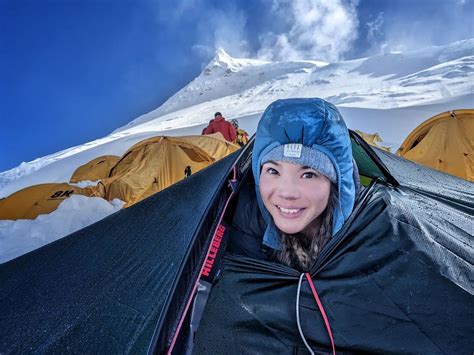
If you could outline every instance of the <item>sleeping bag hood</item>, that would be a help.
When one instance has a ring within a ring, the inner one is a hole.
[[[337,173],[338,203],[334,211],[333,226],[333,235],[337,233],[351,213],[354,205],[356,186],[353,175],[354,167],[350,140],[348,130],[342,117],[335,106],[319,98],[311,98],[307,99],[287,99],[275,101],[265,111],[259,123],[256,133],[252,161],[252,168],[255,181],[256,194],[260,210],[267,224],[267,228],[262,242],[271,248],[278,249],[280,243],[277,229],[269,213],[264,206],[259,190],[260,172],[263,158],[276,147],[290,143],[297,143],[324,153],[331,161]]]

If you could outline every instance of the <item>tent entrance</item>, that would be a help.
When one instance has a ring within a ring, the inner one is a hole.
[[[235,240],[235,234],[242,236],[242,231],[236,224],[235,217],[237,211],[248,210],[246,203],[255,200],[255,184],[251,168],[251,157],[253,140],[237,160],[234,168],[238,173],[238,178],[230,188],[236,196],[230,196],[229,203],[221,209],[219,214],[214,214],[213,229],[207,234],[210,240],[221,225],[230,226],[229,240]],[[175,353],[181,353],[192,354],[194,345],[194,340],[199,332],[199,325],[201,320],[206,314],[205,307],[214,284],[219,282],[219,275],[211,281],[202,279],[202,271],[199,276],[200,280],[194,285],[195,289],[191,294],[192,298],[181,317],[178,328],[178,333],[168,340],[171,347],[166,350]],[[367,184],[372,186],[377,182],[388,184],[398,185],[397,181],[392,177],[385,166],[368,145],[355,134],[351,136],[354,158],[359,168],[361,178],[367,178]],[[257,259],[262,259],[255,255],[250,255],[237,243],[230,242],[227,246],[223,246],[223,252],[229,255],[240,255]],[[245,226],[250,228],[252,233],[263,235],[264,227],[263,219],[259,219],[258,225],[252,226]],[[249,234],[247,239],[245,236],[243,242],[255,242],[259,239]],[[263,252],[260,246],[255,245],[256,252]],[[363,194],[365,197],[370,189],[366,189]],[[257,208],[255,203],[250,209]],[[220,196],[221,204],[224,196]],[[260,213],[254,210],[253,212]]]

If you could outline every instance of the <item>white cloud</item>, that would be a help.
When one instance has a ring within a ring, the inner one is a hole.
[[[209,56],[210,53],[214,53],[216,49],[222,47],[231,55],[237,57],[248,57],[250,56],[248,43],[246,39],[246,31],[247,17],[244,12],[231,5],[229,5],[224,8],[208,7],[205,8],[205,16],[198,20],[197,30],[199,34],[200,41],[192,47],[198,55]]]
[[[377,17],[374,21],[367,23],[367,39],[371,46],[367,52],[370,55],[388,51],[395,51],[402,52],[434,45],[441,45],[464,39],[472,38],[474,34],[473,30],[474,22],[472,15],[473,0],[449,0],[441,2],[421,2],[409,9],[387,9]]]
[[[178,31],[182,22],[184,26],[192,26],[193,32],[190,37],[195,41],[191,46],[197,56],[208,59],[212,56],[219,47],[223,48],[230,54],[237,57],[248,57],[250,56],[248,43],[246,39],[247,14],[233,3],[223,2],[215,5],[206,0],[177,0],[173,2],[157,2],[156,7],[157,17],[159,25],[165,25]]]
[[[369,43],[374,44],[378,42],[383,35],[384,13],[380,12],[374,21],[368,22],[366,25],[368,29],[367,32],[367,39]]]
[[[357,0],[261,0],[266,6],[262,14],[245,13],[250,10],[246,6],[240,7],[232,2],[221,3],[213,5],[203,0],[189,0],[185,1],[177,1],[175,10],[170,18],[161,18],[166,22],[178,23],[197,14],[195,32],[198,39],[192,47],[196,54],[206,60],[211,57],[217,48],[222,47],[231,55],[235,57],[256,57],[268,60],[288,60],[307,59],[333,61],[340,59],[344,53],[350,50],[353,42],[356,38],[358,22],[356,12]],[[256,21],[260,27],[256,30],[254,22],[250,27],[248,21]],[[164,16],[165,10],[160,13]]]
[[[258,52],[258,57],[268,60],[285,60],[308,59],[334,61],[340,59],[344,53],[350,49],[353,42],[356,38],[358,22],[354,2],[344,4],[341,0],[274,0],[272,10],[275,20],[274,27],[267,32],[260,34],[261,47]]]
[[[353,56],[373,55],[389,51],[401,51],[436,44],[444,44],[474,36],[471,12],[474,0],[447,0],[443,2],[427,2],[415,3],[408,7],[389,5],[384,2],[379,3],[368,11],[366,6],[360,9],[361,17],[360,21],[365,21],[359,28],[358,0],[256,0],[250,5],[243,6],[237,1],[214,3],[204,0],[178,0],[172,4],[167,2],[160,2],[160,18],[170,26],[192,25],[194,31],[192,37],[192,47],[196,56],[202,60],[204,67],[214,54],[217,48],[222,47],[233,57],[255,57],[266,60],[279,61],[305,59],[313,60],[336,61]]]

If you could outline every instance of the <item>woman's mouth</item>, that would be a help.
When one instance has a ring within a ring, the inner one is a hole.
[[[304,208],[288,208],[277,205],[276,206],[278,210],[279,210],[280,214],[286,218],[296,218],[300,216],[303,212],[306,209]]]

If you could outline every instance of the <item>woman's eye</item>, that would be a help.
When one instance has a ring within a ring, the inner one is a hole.
[[[272,174],[273,175],[278,174],[278,171],[276,169],[272,168],[267,168],[266,171],[268,174]]]
[[[312,172],[307,172],[303,173],[302,177],[305,178],[314,178],[318,176],[316,173]]]

